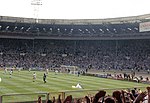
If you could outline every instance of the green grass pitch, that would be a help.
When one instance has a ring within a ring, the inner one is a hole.
[[[82,97],[90,93],[90,90],[112,89],[121,88],[126,88],[141,87],[145,87],[149,85],[145,84],[137,83],[132,82],[116,80],[101,78],[88,76],[84,76],[80,75],[79,77],[76,75],[71,74],[59,73],[56,76],[54,72],[49,72],[49,73],[46,79],[47,83],[44,83],[43,81],[43,77],[44,71],[30,71],[32,72],[27,71],[23,71],[17,72],[19,71],[14,71],[12,75],[12,78],[9,77],[9,72],[6,74],[4,74],[4,71],[0,71],[0,77],[2,80],[0,83],[0,95],[15,94],[42,93],[56,92],[71,91],[80,91],[78,92],[67,92],[66,95],[73,94],[75,94],[72,96],[82,96]],[[72,88],[72,86],[78,84],[76,83],[79,83],[85,88],[83,89]],[[33,72],[37,72],[36,73],[37,78],[35,82],[33,82]],[[13,96],[10,98],[14,98],[16,100],[16,97],[20,98],[18,96],[13,97]],[[29,97],[33,97],[28,95],[26,99],[26,101]],[[37,100],[36,97],[34,97],[32,98]],[[96,93],[96,91],[93,92]],[[82,91],[84,92],[79,92]],[[7,98],[6,96],[5,98]]]

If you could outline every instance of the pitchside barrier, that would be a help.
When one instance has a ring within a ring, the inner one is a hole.
[[[47,93],[29,93],[27,94],[11,94],[3,95],[2,94],[0,103],[30,103],[36,101],[37,101],[39,96],[42,97],[42,100],[46,100],[48,98],[47,95],[48,97]]]
[[[91,90],[81,89],[83,90],[69,91],[56,92],[42,93],[38,93],[22,94],[13,94],[1,95],[0,98],[0,103],[36,103],[38,99],[39,95],[41,97],[43,102],[44,102],[49,99],[52,100],[53,100],[54,96],[56,100],[60,94],[61,100],[64,100],[67,96],[72,95],[73,99],[74,97],[73,101],[74,100],[78,98],[85,98],[83,97],[88,96],[92,98],[99,90],[95,90]],[[123,88],[109,89],[105,88],[101,89],[100,90],[104,90],[106,91],[106,95],[110,94],[111,95],[113,91],[118,90],[132,90],[134,88],[141,89],[139,90],[146,91],[146,87],[134,87],[132,88]]]

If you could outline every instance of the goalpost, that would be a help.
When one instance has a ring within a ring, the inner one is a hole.
[[[61,70],[65,72],[68,72],[70,74],[78,74],[78,69],[80,69],[76,66],[73,66],[61,65]]]

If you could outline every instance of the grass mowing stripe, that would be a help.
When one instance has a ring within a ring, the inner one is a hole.
[[[33,87],[31,91],[29,87],[25,88],[24,89],[24,85],[17,82],[16,83],[14,79],[13,81],[7,82],[3,82],[7,85],[9,86],[6,86],[12,90],[14,91],[10,93],[19,93],[23,91],[26,92],[31,92],[35,89]],[[12,78],[11,77],[11,79],[12,79]]]
[[[110,79],[106,79],[102,78],[104,79],[103,81],[100,77],[99,79],[101,79],[100,82],[97,82],[89,81],[89,78],[88,80],[83,78],[82,79],[81,81],[81,77],[80,79],[79,77],[78,82],[80,82],[84,83],[84,80],[87,84],[88,82],[94,85],[100,85],[105,84],[105,86],[108,85],[108,87],[110,83],[111,86],[109,87],[113,86],[114,88],[117,84],[119,88],[121,86],[130,87],[129,84],[131,83],[131,85],[133,85],[133,82],[132,82],[128,82],[128,84],[126,83],[121,83],[125,81],[112,80],[110,81]],[[140,85],[140,83],[134,83],[136,85]],[[75,78],[72,80],[73,79],[70,80],[75,81],[76,79]],[[71,79],[66,79],[69,81],[71,81],[69,80]],[[109,80],[110,82],[108,82]],[[63,77],[62,76],[62,78],[63,78]],[[78,77],[77,76],[77,78],[78,78]],[[142,87],[142,84],[141,85]],[[132,86],[132,87],[133,87],[134,86]],[[75,80],[74,80],[74,79],[75,79]]]

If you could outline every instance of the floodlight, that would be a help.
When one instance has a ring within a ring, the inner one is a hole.
[[[130,28],[126,28],[131,31],[133,29]]]
[[[16,30],[18,28],[15,26],[14,30]]]
[[[23,27],[22,26],[20,30],[23,30],[25,28]]]
[[[9,28],[9,26],[7,26],[5,30],[8,30]]]

